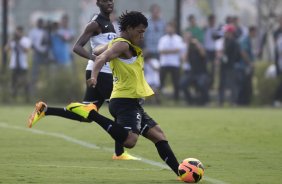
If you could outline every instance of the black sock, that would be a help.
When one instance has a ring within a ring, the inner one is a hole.
[[[119,143],[116,141],[115,142],[115,152],[116,156],[120,156],[121,155],[124,153],[124,149],[123,145]]]
[[[105,131],[109,133],[112,138],[116,141],[121,144],[123,144],[126,139],[127,139],[128,135],[128,131],[126,130],[118,124],[111,120],[101,115],[97,112],[94,110],[92,110],[89,114],[88,119],[94,121],[102,127]]]
[[[45,113],[46,116],[50,115],[63,117],[68,119],[75,120],[82,122],[90,122],[90,121],[72,112],[67,110],[64,108],[47,107],[47,109]]]
[[[180,175],[178,173],[178,168],[179,164],[176,158],[167,141],[163,140],[158,142],[155,145],[157,149],[160,156],[166,163],[176,174],[176,175]]]

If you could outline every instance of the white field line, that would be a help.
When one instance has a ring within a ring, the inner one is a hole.
[[[111,170],[119,170],[136,171],[159,171],[163,169],[151,169],[143,168],[145,169],[139,168],[141,169],[131,168],[124,168],[118,167],[120,168],[112,167],[103,167],[83,166],[65,165],[46,165],[38,164],[40,165],[34,164],[10,164],[0,163],[0,166],[8,166],[25,167],[44,167],[61,168],[67,168],[84,169],[88,169]]]
[[[74,143],[79,145],[85,147],[92,149],[96,149],[101,150],[108,152],[113,152],[113,149],[111,148],[104,147],[100,147],[92,143],[90,143],[80,140],[74,138],[60,133],[49,132],[36,129],[31,129],[18,126],[15,126],[9,125],[6,123],[0,122],[0,127],[3,128],[9,129],[13,129],[30,132],[36,134],[46,135],[58,138],[60,138],[68,142]],[[147,159],[137,155],[132,155],[142,159],[138,161],[145,163],[146,163],[150,165],[156,166],[162,169],[168,169],[170,168],[166,165],[162,163]],[[226,182],[212,178],[205,176],[204,176],[203,180],[207,181],[213,184],[228,184]]]

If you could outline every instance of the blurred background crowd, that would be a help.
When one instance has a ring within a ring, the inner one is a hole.
[[[147,103],[159,105],[206,106],[237,106],[270,105],[281,108],[282,96],[282,15],[282,3],[278,0],[240,0],[236,1],[226,0],[153,0],[134,1],[130,0],[115,0],[115,11],[111,18],[118,31],[117,18],[122,12],[128,10],[142,11],[148,17],[149,25],[145,34],[142,46],[144,51],[145,65],[144,69],[146,79],[157,94],[152,98]],[[20,0],[2,0],[1,15],[2,30],[1,31],[2,53],[0,85],[0,103],[28,103],[43,99],[59,103],[81,100],[85,86],[84,71],[87,61],[72,54],[72,45],[87,23],[98,10],[95,0],[55,0],[44,1]]]

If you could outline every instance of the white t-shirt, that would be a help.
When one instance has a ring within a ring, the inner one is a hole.
[[[173,50],[178,49],[179,51],[178,53],[168,54],[160,54],[160,62],[161,66],[169,66],[180,67],[181,63],[181,55],[183,52],[184,43],[182,39],[179,35],[175,34],[171,35],[166,34],[168,35],[164,35],[159,41],[158,46],[158,51]]]
[[[22,69],[27,69],[28,67],[27,57],[27,53],[23,50],[31,48],[32,42],[31,44],[31,40],[27,37],[22,37],[20,41],[19,42],[18,51],[19,67]],[[11,52],[11,57],[9,67],[11,69],[15,69],[17,65],[17,60],[16,62],[17,57],[16,46],[16,42],[14,41],[12,41],[9,46],[10,46]]]
[[[215,40],[213,39],[213,35],[216,30],[214,27],[208,27],[205,32],[204,39],[204,45],[205,49],[209,50],[210,51],[214,51],[215,49]]]
[[[159,72],[160,64],[158,60],[154,58],[150,59],[149,59],[145,62],[144,67],[145,78],[148,84],[152,87],[159,87],[160,85],[160,81]]]
[[[34,28],[30,31],[29,36],[29,37],[35,50],[40,52],[41,53],[45,53],[47,50],[47,45],[42,43],[46,33],[43,29],[35,28]]]
[[[218,39],[215,41],[215,50],[218,51],[222,51],[224,48],[224,38],[223,37]]]

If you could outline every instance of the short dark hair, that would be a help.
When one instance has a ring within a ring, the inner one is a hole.
[[[208,21],[210,21],[215,19],[215,15],[214,14],[210,14],[208,17]]]
[[[252,25],[253,26],[249,26],[249,32],[257,31],[255,30],[257,29],[256,26]]]
[[[118,24],[119,22],[119,27],[120,31],[124,31],[126,30],[128,26],[134,28],[141,24],[143,24],[147,29],[148,25],[148,22],[146,17],[140,12],[136,11],[132,11],[128,12],[126,10],[125,14],[124,11],[119,18]]]
[[[192,14],[191,13],[188,17],[188,20],[191,21],[193,19],[195,19],[195,16]]]
[[[16,30],[22,32],[24,32],[24,27],[19,25],[19,26],[16,27]]]

